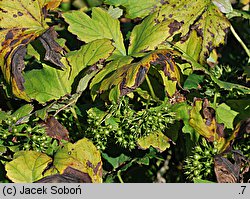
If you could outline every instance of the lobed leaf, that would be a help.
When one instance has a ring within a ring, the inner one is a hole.
[[[120,24],[118,19],[114,19],[108,12],[103,9],[96,7],[92,9],[92,17],[91,19],[88,15],[81,11],[75,11],[64,13],[63,16],[65,20],[69,25],[69,31],[78,36],[79,39],[87,43],[98,39],[109,39],[114,41],[114,46],[118,49],[114,52],[117,54],[125,56],[126,55],[126,51],[123,42],[123,37],[121,32],[120,31]]]
[[[216,47],[224,43],[226,32],[230,25],[229,21],[226,18],[210,0],[199,0],[195,1],[175,0],[168,4],[164,5],[162,9],[160,10],[158,20],[162,21],[173,20],[169,25],[169,34],[173,36],[167,40],[173,41],[174,36],[178,35],[180,41],[184,47],[183,50],[187,50],[196,46],[196,50],[200,49],[199,54],[199,62],[203,64],[209,56],[209,53]],[[192,42],[187,38],[192,37]],[[196,32],[196,34],[192,33],[192,30]],[[194,53],[194,51],[190,51],[188,52]],[[187,42],[187,45],[183,44]],[[188,47],[185,46],[188,45]]]

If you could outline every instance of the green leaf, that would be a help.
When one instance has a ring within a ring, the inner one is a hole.
[[[39,102],[42,103],[46,102],[50,100],[58,99],[63,96],[67,94],[71,93],[71,87],[73,83],[76,76],[86,67],[95,63],[100,59],[106,59],[114,49],[110,41],[105,39],[94,41],[82,46],[80,50],[70,52],[66,57],[61,60],[67,67],[65,70],[60,70],[49,66],[43,63],[43,69],[34,69],[25,73],[24,76],[26,81],[24,85],[26,89],[25,91],[30,98],[35,99]]]
[[[238,10],[234,9],[234,10],[226,15],[228,19],[230,19],[234,17],[242,17],[242,18],[250,20],[250,14],[247,12],[242,10]]]
[[[96,76],[95,75],[99,72],[97,69],[96,71],[92,71],[91,73],[84,74],[86,75],[79,81],[76,92],[78,93],[79,92],[83,92],[87,87],[92,78]]]
[[[187,89],[198,89],[201,82],[202,84],[204,77],[204,75],[197,75],[193,73],[194,74],[189,75],[184,84],[184,87],[182,88]]]
[[[158,6],[162,5],[160,0],[121,0],[105,0],[105,4],[107,4],[117,6],[121,6],[126,8],[126,17],[129,18],[133,19],[138,17],[142,18],[146,16],[150,13],[157,9]]]
[[[185,52],[191,57],[193,58],[193,60],[197,61],[199,60],[199,56],[202,48],[202,37],[199,37],[197,32],[194,29],[190,34],[188,38],[185,42],[178,42],[174,45],[176,46],[183,50]]]
[[[102,4],[103,0],[87,0],[89,6],[92,7],[100,6]]]
[[[48,164],[52,162],[51,158],[45,154],[39,152],[31,151],[21,151],[16,153],[14,159],[6,164],[5,168],[7,172],[7,177],[14,182],[19,183],[30,183],[38,180],[42,178],[43,177],[43,173],[46,168]]]
[[[172,111],[176,113],[175,118],[177,120],[182,120],[184,125],[181,132],[190,134],[191,140],[193,140],[197,141],[199,137],[199,133],[198,135],[190,125],[189,122],[190,117],[189,113],[191,109],[191,106],[186,103],[188,102],[182,102],[180,103],[174,104],[171,108]]]
[[[24,105],[17,110],[12,114],[12,116],[17,118],[17,120],[25,116],[27,116],[32,112],[34,108],[32,104],[28,104]]]
[[[167,21],[159,23],[156,20],[158,14],[154,13],[143,20],[143,22],[139,25],[135,26],[133,30],[132,31],[130,38],[130,45],[128,51],[128,55],[135,56],[139,56],[144,53],[143,52],[147,51],[154,50],[156,46],[164,41],[167,37],[166,33],[169,28],[169,22]]]
[[[78,140],[75,144],[69,143],[65,145],[62,149],[59,149],[55,155],[54,160],[54,165],[56,168],[61,174],[69,167],[76,169],[88,175],[93,183],[97,183],[102,182],[102,164],[100,152],[98,151],[92,142],[85,138],[84,139]]]
[[[98,117],[99,118],[98,121],[104,120],[102,119],[108,114],[106,112],[101,110],[96,107],[92,107],[94,108],[91,108],[86,112],[90,115],[91,114],[93,118],[97,118]]]
[[[231,110],[231,109],[227,104],[223,103],[219,105],[216,109],[216,118],[218,123],[223,123],[226,128],[233,129],[233,123],[234,119],[238,114],[239,113],[233,110]]]
[[[222,13],[229,13],[233,11],[232,4],[231,6],[231,1],[229,0],[212,0],[212,1],[219,9]]]
[[[217,78],[211,73],[202,65],[200,64],[196,61],[189,55],[181,49],[176,46],[175,47],[176,49],[182,53],[182,55],[181,57],[187,61],[192,65],[193,70],[199,71],[203,71],[205,74],[209,75],[213,82],[214,82],[221,88],[226,90],[231,91],[235,90],[239,92],[239,94],[250,94],[250,88],[237,84],[232,83],[228,82],[222,81]]]
[[[107,160],[107,162],[111,164],[113,168],[114,169],[118,168],[120,166],[124,163],[131,160],[131,158],[130,157],[123,154],[122,154],[117,157],[112,157],[105,153],[102,153],[102,157],[106,160]]]
[[[170,139],[161,132],[157,131],[157,132],[152,133],[149,135],[138,139],[137,142],[138,146],[143,149],[147,149],[151,146],[155,148],[161,152],[165,151],[166,149],[170,147],[170,142],[169,144]]]
[[[165,76],[164,71],[158,71],[162,78],[163,83],[166,93],[167,91],[168,96],[172,97],[175,93],[177,89],[176,86],[177,86],[177,82],[175,81],[170,80],[169,78]]]
[[[112,125],[112,130],[117,130],[119,127],[119,122],[118,124],[119,120],[119,119],[109,115],[105,118],[105,125],[108,125],[106,126],[111,125]]]
[[[92,17],[91,19],[88,15],[81,11],[75,11],[64,13],[63,16],[65,20],[69,25],[69,31],[78,36],[79,39],[87,43],[98,39],[109,39],[113,41],[114,41],[114,46],[116,47],[116,51],[113,53],[118,54],[124,56],[126,55],[126,51],[123,42],[123,37],[121,32],[120,31],[120,25],[119,20],[115,19],[106,11],[101,8],[96,7],[92,9]]]
[[[227,99],[226,104],[232,108],[230,109],[232,109],[239,113],[238,114],[234,121],[234,123],[237,123],[241,121],[242,120],[244,120],[250,116],[250,99],[240,99],[236,100],[236,99],[234,100],[228,100]]]
[[[0,111],[0,121],[6,120],[9,116],[9,114],[1,110]]]
[[[108,10],[108,13],[115,19],[116,19],[120,18],[123,14],[123,10],[119,8],[115,8],[112,6],[110,6]]]

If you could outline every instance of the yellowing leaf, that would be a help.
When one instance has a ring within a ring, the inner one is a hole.
[[[13,94],[20,98],[24,99],[28,101],[30,100],[24,91],[24,85],[23,87],[24,80],[22,76],[22,72],[25,66],[23,59],[26,53],[26,45],[40,35],[45,32],[48,27],[45,20],[46,17],[44,12],[47,9],[54,8],[59,5],[60,1],[52,0],[38,0],[34,1],[20,0],[2,0],[0,3],[0,43],[0,63],[1,69],[6,80],[8,84],[11,84]]]
[[[190,116],[189,123],[192,128],[194,128],[195,131],[206,138],[210,140],[214,140],[214,137],[216,133],[216,123],[214,119],[211,122],[211,123],[206,124],[204,119],[203,118],[200,114],[200,112],[202,108],[202,101],[200,100],[196,100],[194,105],[193,107],[190,111]]]
[[[149,135],[138,139],[138,143],[139,147],[143,149],[147,149],[151,146],[155,148],[161,152],[165,151],[166,149],[170,147],[170,142],[169,144],[170,139],[161,132],[157,131],[157,132],[152,133]]]
[[[174,20],[169,26],[170,26],[169,34],[173,36],[167,40],[172,41],[175,35],[179,34],[180,40],[184,47],[183,50],[186,50],[193,54],[195,51],[188,51],[190,47],[190,49],[196,47],[199,52],[199,62],[203,64],[209,56],[210,52],[215,48],[224,43],[226,32],[230,25],[229,21],[226,18],[213,3],[209,0],[198,0],[194,1],[178,0],[172,0],[169,4],[165,4],[160,11],[158,19],[159,21],[166,20]],[[195,31],[196,35],[194,35],[193,31],[190,31],[190,29]],[[188,40],[191,35],[192,39]],[[188,41],[188,44],[183,44]],[[197,34],[197,41],[195,39]],[[202,42],[199,41],[202,39]],[[188,45],[188,47],[185,46]]]
[[[176,46],[183,50],[185,52],[191,57],[194,59],[192,60],[198,61],[199,59],[200,54],[202,46],[202,37],[200,37],[196,34],[198,34],[194,29],[190,34],[188,38],[185,42],[180,42],[176,43]]]
[[[111,76],[106,79],[102,81],[100,88],[100,92],[105,91],[112,88],[112,86],[116,86],[116,90],[111,90],[117,93],[117,87],[120,91],[120,95],[122,96],[134,90],[141,85],[144,80],[149,68],[153,65],[163,71],[165,76],[167,76],[173,81],[180,82],[180,75],[179,70],[175,63],[173,59],[178,53],[174,51],[166,50],[156,50],[147,56],[143,58],[140,62],[129,64],[117,69]]]
[[[203,101],[201,100],[196,100],[191,110],[190,111],[190,116],[189,123],[192,128],[198,133],[209,140],[210,141],[217,141],[218,143],[216,147],[219,151],[221,151],[226,142],[224,130],[224,125],[222,125],[218,124],[211,110],[208,105],[208,101],[204,100],[203,108],[202,105]],[[201,115],[200,113],[202,109],[203,114]]]
[[[45,154],[39,152],[31,151],[20,151],[15,154],[14,160],[11,161],[6,164],[5,168],[7,172],[7,177],[14,182],[21,183],[30,183],[38,180],[42,178],[43,177],[43,173],[46,168],[48,164],[52,162],[51,158]]]
[[[132,57],[128,56],[124,56],[116,59],[107,64],[100,72],[95,75],[90,84],[89,87],[91,90],[91,94],[94,100],[98,93],[98,91],[100,88],[101,82],[103,79],[114,71],[123,66],[127,64],[130,64],[133,59]]]
[[[118,19],[114,19],[108,12],[100,8],[96,7],[92,9],[92,17],[91,19],[88,15],[81,11],[75,11],[64,13],[63,16],[65,20],[69,25],[69,31],[77,35],[79,39],[87,43],[98,39],[109,39],[114,41],[114,45],[116,48],[116,54],[122,55],[126,55],[126,51],[123,42],[123,38],[122,34],[120,30],[120,24]]]
[[[96,148],[92,142],[85,138],[78,141],[74,144],[70,143],[67,144],[55,154],[54,161],[54,165],[61,174],[69,167],[76,169],[84,173],[90,178],[91,182],[95,183],[99,183],[102,182],[102,163],[100,153]]]
[[[47,9],[52,9],[52,10],[58,7],[63,0],[46,0],[47,3],[46,6]]]

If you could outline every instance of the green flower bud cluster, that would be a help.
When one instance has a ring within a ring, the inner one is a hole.
[[[108,110],[104,117],[102,118],[89,112],[87,121],[89,126],[87,130],[88,137],[96,144],[98,149],[105,150],[108,142],[113,142],[119,145],[124,148],[133,149],[137,146],[137,140],[142,137],[147,136],[151,133],[158,131],[162,132],[166,130],[169,124],[174,122],[174,113],[172,113],[166,104],[162,104],[159,106],[148,108],[138,111],[133,110],[126,100],[119,103],[121,104],[113,104]],[[109,122],[111,116],[113,119],[113,123]]]
[[[184,166],[185,174],[187,175],[187,179],[191,180],[198,179],[209,179],[213,177],[214,175],[213,169],[214,167],[214,157],[217,153],[218,155],[218,150],[216,149],[217,141],[213,142],[213,146],[208,143],[205,139],[202,139],[202,140],[201,144],[196,146],[192,152],[192,154],[186,158]]]
[[[45,129],[40,125],[32,126],[29,123],[31,122],[24,123],[17,121],[17,118],[10,115],[4,120],[0,120],[0,137],[1,145],[7,147],[16,146],[21,150],[33,150],[45,152],[50,145],[52,138],[46,135]]]

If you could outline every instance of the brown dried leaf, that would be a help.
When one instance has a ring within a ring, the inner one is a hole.
[[[49,61],[57,66],[61,68],[65,68],[65,67],[60,60],[61,60],[62,56],[61,53],[63,49],[62,48],[55,40],[57,37],[58,36],[56,32],[55,32],[53,27],[49,29],[43,34],[38,38],[41,42],[46,51],[44,59],[45,61]]]
[[[219,155],[214,158],[214,168],[217,180],[220,183],[236,183],[239,181],[239,177],[240,169],[237,165],[232,164],[227,158],[223,157],[220,155]]]
[[[67,167],[64,172],[63,174],[56,174],[48,176],[45,177],[35,182],[36,183],[91,183],[92,181],[88,173],[85,173],[71,167]]]
[[[57,120],[52,116],[50,117],[49,117],[46,121],[42,123],[46,130],[47,135],[60,141],[61,139],[69,141],[69,133],[67,129],[58,122],[58,120]]]

